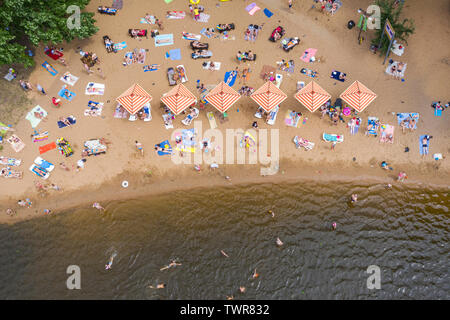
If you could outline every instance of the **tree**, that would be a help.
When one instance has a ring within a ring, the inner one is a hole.
[[[48,44],[58,44],[64,41],[71,41],[76,38],[81,39],[88,38],[97,32],[98,28],[94,25],[95,21],[93,18],[94,13],[90,12],[80,12],[80,24],[79,28],[69,28],[67,22],[73,12],[67,13],[67,8],[72,5],[78,6],[82,11],[91,0],[0,0],[0,65],[15,63],[23,64],[26,68],[34,64],[33,58],[26,54],[27,46],[36,47],[42,42]]]
[[[383,34],[383,29],[386,19],[388,19],[392,26],[395,32],[395,38],[404,42],[407,43],[407,38],[415,32],[414,20],[405,18],[402,21],[400,17],[403,7],[403,2],[399,4],[399,2],[394,0],[376,0],[376,5],[380,6],[381,22],[381,28],[376,31],[376,37],[372,41],[372,45],[378,45]],[[385,35],[382,40],[381,47],[377,49],[381,54],[385,54],[387,52],[389,45],[389,39]]]

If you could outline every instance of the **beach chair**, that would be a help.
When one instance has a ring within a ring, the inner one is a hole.
[[[300,137],[296,136],[295,136],[293,140],[293,141],[295,144],[297,149],[299,149],[303,147],[306,151],[312,150],[315,144],[314,143]]]
[[[199,114],[199,110],[197,108],[193,108],[193,110],[192,114],[188,114],[186,118],[182,120],[182,123],[187,126],[191,124],[193,120],[193,119],[197,118]]]
[[[266,123],[270,125],[274,125],[277,117],[277,115],[279,111],[279,106],[277,106],[271,111],[270,111],[266,119]]]
[[[152,120],[151,107],[150,105],[147,105],[143,107],[143,108],[145,115],[144,121],[147,122]]]

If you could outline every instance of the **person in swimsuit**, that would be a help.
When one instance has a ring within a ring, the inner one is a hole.
[[[135,145],[137,149],[137,150],[141,152],[142,156],[144,156],[144,152],[143,147],[141,143],[137,141],[135,141]]]

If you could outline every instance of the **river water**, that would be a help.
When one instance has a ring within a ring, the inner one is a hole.
[[[0,225],[0,299],[223,299],[232,295],[237,299],[450,299],[449,257],[450,201],[449,190],[444,188],[434,190],[400,186],[388,191],[383,185],[303,184],[272,184],[183,191],[151,198],[107,203],[105,214],[91,208],[82,208],[9,226]],[[68,265],[78,265],[81,271],[81,290],[68,290],[66,285]],[[367,267],[375,264],[381,269],[381,290],[368,290],[367,285]],[[174,259],[183,265],[159,271]],[[348,200],[355,191],[359,195],[357,204],[350,204]],[[105,271],[105,264],[115,255],[112,268]],[[165,289],[150,289],[158,283],[168,284]],[[285,243],[280,248],[276,244],[277,236]],[[248,288],[244,294],[238,292],[239,285]],[[259,274],[258,279],[251,278],[255,268]],[[337,229],[332,231],[331,222],[337,222]],[[275,217],[269,215],[268,210],[274,211]],[[222,256],[220,249],[230,257]]]

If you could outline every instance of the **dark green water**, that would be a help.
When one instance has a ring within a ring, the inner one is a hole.
[[[390,191],[381,186],[353,186],[345,184],[311,184],[271,185],[210,189],[182,192],[147,199],[109,203],[105,213],[83,208],[10,226],[0,226],[0,299],[82,299],[225,299],[227,295],[234,295],[235,299],[309,299],[314,298],[337,299],[450,299],[449,259],[450,199],[448,189],[432,190],[397,187]],[[66,267],[77,264],[81,269],[81,290],[67,290],[66,285]],[[366,285],[368,265],[378,265],[381,270],[381,290],[369,290]],[[173,259],[177,259],[183,266],[159,271]],[[359,194],[359,202],[354,205],[349,204],[348,197],[355,192]],[[111,270],[105,270],[105,265],[113,253],[117,254]],[[158,290],[147,288],[162,282],[168,284],[165,289]],[[255,267],[260,275],[256,280],[251,277]],[[275,242],[277,236],[285,243],[281,248]],[[245,294],[237,293],[239,286],[247,287]],[[337,221],[337,230],[331,231],[332,221]],[[268,214],[268,209],[275,211],[275,219]],[[224,250],[230,257],[221,256],[220,250]]]

